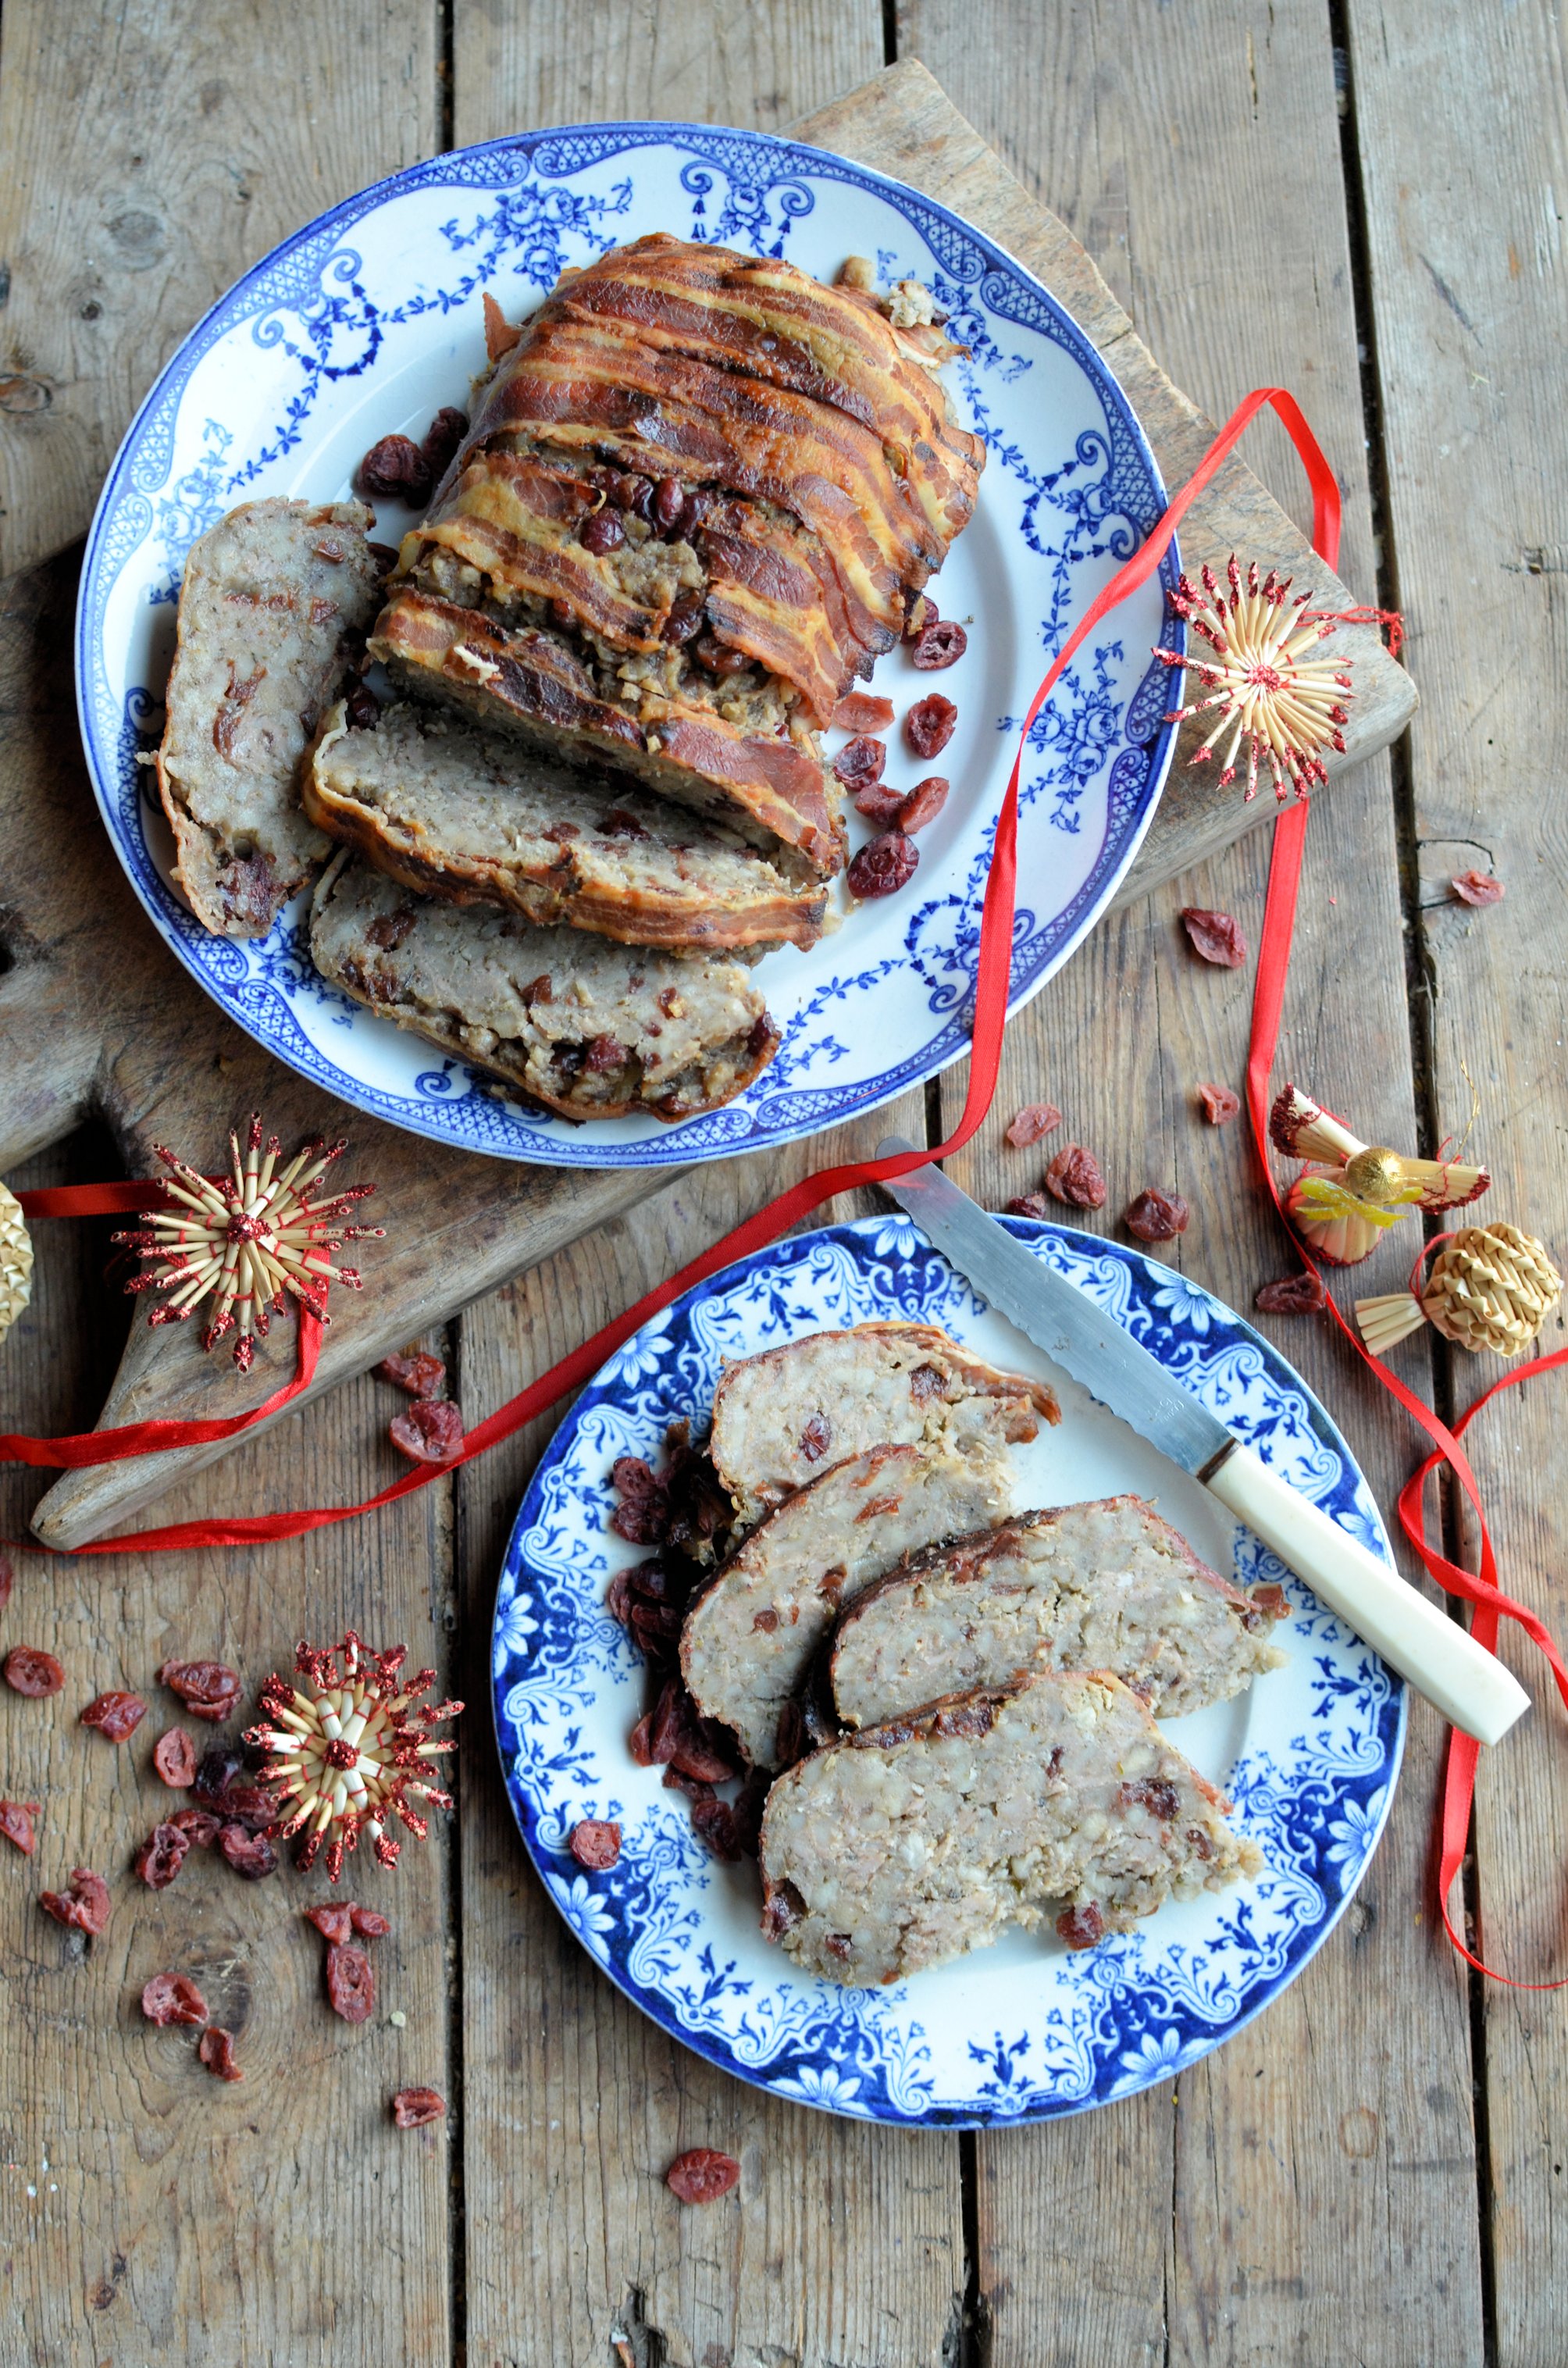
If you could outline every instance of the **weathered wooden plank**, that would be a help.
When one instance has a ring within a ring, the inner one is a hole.
[[[463,1807],[465,1964],[467,2302],[470,2356],[518,2368],[598,2368],[619,2340],[631,2359],[693,2368],[726,2361],[784,2367],[937,2368],[958,2318],[964,2264],[957,2141],[913,2141],[770,2101],[665,2039],[594,1972],[530,1874],[496,1775],[470,1762]],[[881,11],[862,1],[835,11],[810,1],[763,10],[603,8],[587,17],[552,7],[458,18],[455,90],[460,141],[569,115],[680,114],[769,125],[874,70],[881,61]],[[469,1312],[462,1323],[464,1387],[492,1405],[798,1175],[836,1158],[867,1155],[889,1124],[923,1132],[922,1098],[915,1094],[834,1137],[694,1173]],[[522,1483],[550,1429],[550,1422],[458,1479],[470,1689],[483,1688],[494,1573]],[[743,2161],[742,2203],[685,2213],[662,2185],[662,2171],[683,2147],[704,2142]]]
[[[446,1661],[450,1614],[449,1484],[347,1532],[255,1553],[51,1562],[20,1553],[0,1650],[26,1641],[55,1653],[68,1674],[64,1691],[41,1702],[0,1691],[0,1790],[43,1804],[35,1859],[6,1852],[0,1907],[0,1969],[8,2004],[0,2024],[0,2248],[9,2267],[0,2296],[0,2353],[19,2360],[179,2359],[199,2368],[362,2358],[447,2360],[451,2306],[448,2129],[427,2141],[394,2131],[386,2100],[404,2083],[452,2089],[445,1933],[449,1835],[409,1848],[396,1874],[357,1863],[341,1890],[385,1907],[396,1929],[375,1947],[380,1997],[372,2021],[354,2031],[331,2015],[322,1993],[322,1945],[300,1910],[329,1892],[321,1872],[244,1884],[212,1852],[193,1852],[173,1888],[154,1896],[130,1871],[134,1848],[176,1804],[150,1765],[154,1738],[181,1713],[153,1675],[165,1656],[215,1656],[238,1668],[252,1689],[271,1668],[289,1668],[301,1630],[327,1642],[351,1623],[377,1644],[406,1640],[416,1660]],[[118,1313],[103,1288],[108,1224],[40,1226],[35,1302],[0,1348],[0,1404],[9,1423],[53,1432],[80,1423],[113,1360]],[[203,1475],[180,1501],[190,1515],[341,1493],[397,1463],[383,1437],[394,1394],[363,1379],[301,1418],[285,1456],[251,1443],[218,1475]],[[194,2031],[153,2032],[139,2013],[142,1985],[165,1968],[193,1974],[215,2020],[234,2032],[243,2084],[221,2086],[197,2064]],[[108,1933],[85,1944],[41,1914],[36,1897],[82,1864],[104,1873],[115,1901]],[[130,1744],[114,1749],[75,1723],[82,1705],[113,1685],[142,1691],[153,1707]],[[86,1180],[102,1173],[108,1146],[97,1133],[46,1154],[18,1181]],[[21,1537],[35,1475],[0,1474],[0,1536]],[[483,1701],[470,1723],[475,1757],[486,1748]],[[203,1744],[238,1731],[194,1727]]]
[[[283,0],[266,10],[187,0],[87,0],[65,12],[44,0],[16,0],[6,8],[0,58],[0,576],[53,553],[85,530],[110,458],[138,401],[192,322],[261,253],[315,212],[434,145],[437,10],[430,0]]]
[[[1463,1987],[1417,1922],[1437,1722],[1418,1713],[1394,1827],[1346,1925],[1279,2006],[1181,2081],[1175,2107],[1164,2090],[1069,2128],[979,2141],[982,2292],[991,2294],[994,2365],[1098,2357],[1235,2362],[1335,2357],[1351,2327],[1358,2361],[1482,2356]],[[1345,575],[1370,595],[1369,523],[1327,27],[1299,13],[1212,8],[1167,20],[1108,1],[1071,15],[999,6],[977,40],[972,11],[907,10],[903,30],[1003,149],[1085,237],[1170,370],[1214,413],[1265,380],[1297,387],[1343,474],[1348,503]],[[1064,1131],[1100,1151],[1112,1190],[1099,1229],[1119,1233],[1119,1210],[1147,1181],[1176,1185],[1195,1210],[1174,1262],[1239,1305],[1291,1262],[1253,1178],[1241,1126],[1217,1135],[1199,1121],[1191,1092],[1207,1076],[1242,1084],[1251,979],[1198,965],[1175,918],[1184,902],[1233,909],[1256,940],[1267,852],[1260,837],[1119,915],[1013,1027],[996,1117],[960,1173],[992,1204],[1037,1183],[1042,1158],[1003,1147],[1000,1130],[1017,1103],[1048,1094],[1065,1110]],[[1398,1142],[1413,1134],[1395,851],[1386,763],[1377,759],[1336,794],[1312,832],[1281,1062]],[[1403,1470],[1403,1444],[1344,1353],[1312,1326],[1271,1326],[1335,1410],[1384,1502]],[[1290,193],[1291,237],[1277,240],[1282,191]],[[1392,1276],[1409,1248],[1389,1248],[1373,1272]]]
[[[1561,796],[1568,739],[1558,687],[1568,668],[1567,560],[1561,491],[1567,453],[1561,403],[1568,110],[1560,20],[1540,0],[1504,11],[1452,12],[1360,0],[1351,11],[1352,94],[1358,126],[1390,476],[1390,528],[1416,677],[1429,704],[1409,756],[1414,828],[1421,883],[1421,961],[1432,992],[1432,1132],[1462,1131],[1477,1100],[1472,1136],[1495,1179],[1483,1209],[1545,1238],[1561,1266],[1568,1241],[1568,1188],[1559,1145],[1568,1000],[1560,947],[1568,856]],[[1568,2097],[1561,2001],[1483,1985],[1496,2357],[1502,2368],[1543,2368],[1568,2350],[1568,2232],[1562,2136]],[[1551,1980],[1568,1970],[1560,1872],[1568,1845],[1568,1768],[1560,1712],[1538,1656],[1510,1636],[1504,1648],[1539,1700],[1538,1715],[1510,1751],[1484,1756],[1475,1824],[1482,1934],[1486,1960],[1518,1980]],[[1538,1610],[1560,1638],[1568,1621],[1568,1507],[1561,1483],[1562,1385],[1542,1381],[1483,1416],[1466,1440],[1485,1499],[1504,1586]],[[1449,880],[1474,865],[1505,880],[1506,902],[1478,913],[1452,901]],[[1449,1386],[1460,1407],[1497,1376],[1496,1360],[1449,1351]],[[1441,124],[1442,166],[1432,167],[1432,127]],[[1542,1346],[1562,1344],[1559,1315]]]

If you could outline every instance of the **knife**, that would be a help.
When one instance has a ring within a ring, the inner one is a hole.
[[[983,1297],[1095,1397],[1205,1486],[1303,1578],[1322,1601],[1462,1731],[1483,1743],[1497,1742],[1529,1706],[1530,1699],[1507,1668],[1437,1606],[1266,1464],[1075,1284],[1048,1267],[932,1165],[881,1186]],[[879,1144],[879,1157],[908,1154],[915,1146],[892,1136]]]

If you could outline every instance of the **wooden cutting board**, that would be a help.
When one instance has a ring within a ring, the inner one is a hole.
[[[127,883],[97,820],[78,746],[72,673],[72,616],[79,549],[12,578],[0,594],[0,939],[11,966],[0,978],[0,1174],[96,1113],[110,1126],[129,1175],[151,1174],[160,1140],[204,1167],[222,1164],[227,1130],[257,1108],[288,1144],[309,1133],[350,1137],[343,1178],[373,1178],[380,1188],[370,1213],[389,1236],[366,1251],[364,1292],[337,1294],[312,1394],[330,1388],[649,1192],[644,1173],[566,1171],[464,1156],[370,1121],[308,1085],[232,1025],[164,947]],[[1125,388],[1173,488],[1191,473],[1213,427],[1157,366],[1077,240],[1026,191],[917,62],[904,62],[797,126],[795,135],[908,182],[973,222],[1031,269],[1078,320]],[[292,1370],[294,1328],[279,1326],[246,1377],[200,1349],[194,1326],[151,1329],[134,1323],[99,1427],[157,1417],[225,1416],[262,1401]],[[1181,538],[1187,567],[1238,554],[1283,566],[1326,608],[1354,602],[1256,478],[1233,457],[1189,515]],[[1268,819],[1274,801],[1216,789],[1213,768],[1187,769],[1186,734],[1160,807],[1116,903],[1124,905]],[[50,1544],[70,1547],[116,1528],[185,1474],[227,1452],[220,1445],[62,1475],[39,1504],[32,1527]],[[1333,780],[1399,735],[1415,707],[1415,691],[1369,630],[1341,636],[1355,684],[1345,755],[1330,763]]]

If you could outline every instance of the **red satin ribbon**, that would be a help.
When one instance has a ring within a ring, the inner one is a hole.
[[[1332,569],[1337,561],[1342,510],[1337,483],[1295,399],[1283,388],[1254,390],[1236,409],[1149,538],[1090,605],[1029,703],[997,823],[980,931],[970,1083],[954,1133],[936,1148],[819,1170],[786,1191],[639,1301],[474,1429],[449,1463],[415,1468],[361,1504],[224,1520],[197,1520],[94,1542],[72,1550],[79,1554],[248,1544],[301,1535],[394,1501],[508,1438],[583,1383],[646,1321],[715,1271],[771,1241],[840,1192],[895,1178],[955,1153],[971,1140],[990,1109],[997,1079],[1008,1002],[1016,893],[1017,791],[1028,731],[1071,658],[1105,615],[1155,571],[1181,518],[1215,474],[1259,410],[1270,405],[1281,419],[1307,472],[1313,501],[1312,547]],[[1515,1618],[1547,1655],[1566,1703],[1568,1673],[1540,1621],[1500,1591],[1475,1480],[1458,1437],[1494,1394],[1568,1360],[1568,1349],[1506,1375],[1473,1406],[1452,1433],[1362,1341],[1329,1297],[1327,1304],[1341,1331],[1437,1447],[1400,1497],[1400,1519],[1427,1568],[1443,1587],[1476,1604],[1472,1633],[1493,1650],[1501,1616]],[[1287,1221],[1267,1154],[1268,1084],[1277,1045],[1295,917],[1308,809],[1304,801],[1284,809],[1277,821],[1256,975],[1247,1068],[1247,1099],[1260,1162],[1278,1212],[1309,1269],[1318,1270]],[[307,1387],[319,1354],[320,1326],[302,1310],[294,1379],[250,1415],[219,1422],[152,1422],[52,1441],[0,1436],[0,1458],[72,1466],[229,1438],[256,1424]],[[1425,1543],[1421,1508],[1424,1481],[1441,1459],[1453,1468],[1481,1522],[1481,1572],[1467,1574]],[[1443,1922],[1455,1947],[1483,1973],[1491,1972],[1465,1948],[1448,1914],[1447,1899],[1468,1835],[1478,1746],[1453,1731],[1446,1776],[1439,1883]],[[25,1214],[39,1216],[128,1212],[156,1204],[161,1187],[133,1184],[40,1191],[21,1196]]]

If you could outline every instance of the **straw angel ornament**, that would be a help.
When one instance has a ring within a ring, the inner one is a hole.
[[[1365,1144],[1337,1118],[1288,1082],[1273,1104],[1269,1123],[1270,1141],[1288,1157],[1331,1163],[1327,1170],[1308,1170],[1288,1190],[1285,1202],[1294,1224],[1319,1256],[1335,1265],[1356,1264],[1369,1256],[1383,1234],[1412,1209],[1439,1210],[1467,1205],[1487,1190],[1491,1180],[1485,1169],[1454,1161],[1407,1158],[1385,1147]]]

